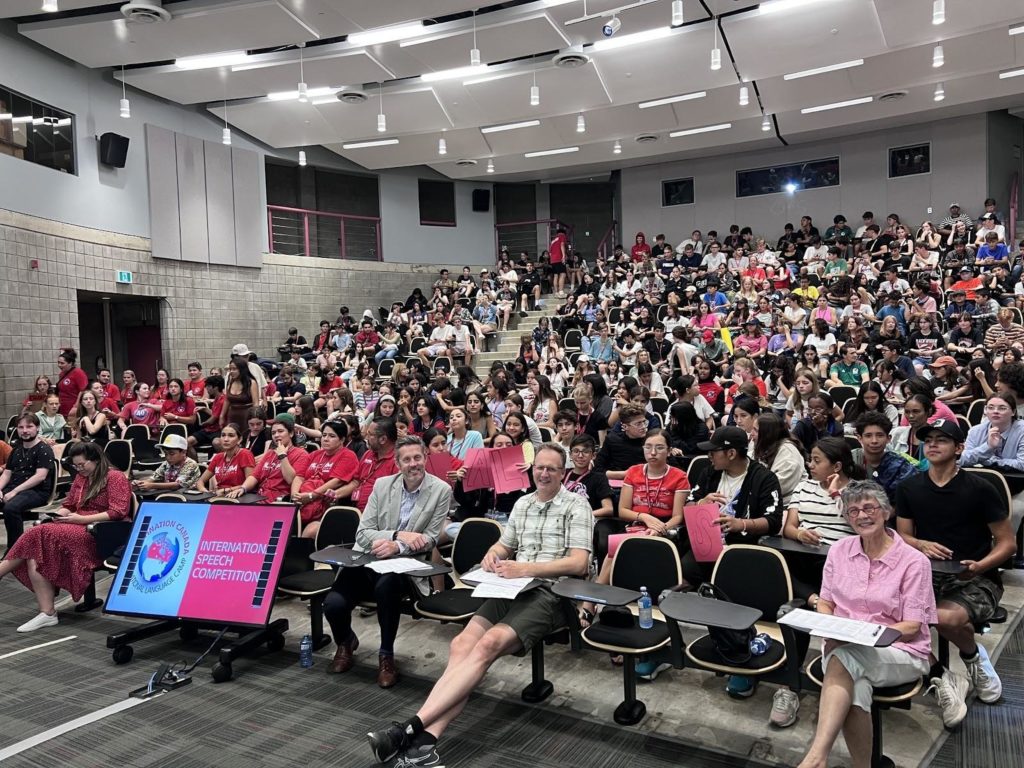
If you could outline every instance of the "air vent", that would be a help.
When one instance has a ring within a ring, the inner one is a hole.
[[[171,20],[171,13],[162,7],[162,0],[133,0],[121,6],[120,11],[125,18],[136,23],[147,24]]]
[[[641,144],[652,143],[658,141],[658,136],[654,134],[642,134],[635,137],[635,141]]]
[[[478,161],[474,159],[467,159],[463,158],[456,161],[456,165],[460,167],[470,167],[478,165]]]
[[[354,90],[349,90],[345,91],[342,91],[336,94],[336,98],[343,103],[348,104],[360,104],[365,102],[368,100],[368,96],[365,92]]]
[[[590,61],[590,57],[583,53],[582,46],[574,46],[566,50],[559,52],[553,57],[552,62],[556,67],[567,69],[575,69],[586,65]]]
[[[889,102],[893,102],[901,100],[908,95],[908,91],[896,91],[883,94],[878,97],[878,101],[884,103]]]

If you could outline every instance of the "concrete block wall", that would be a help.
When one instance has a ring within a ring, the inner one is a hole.
[[[197,358],[207,367],[226,364],[231,346],[243,341],[261,356],[276,358],[276,349],[292,324],[310,339],[316,333],[320,319],[335,319],[339,307],[346,304],[354,314],[406,298],[416,286],[427,292],[443,265],[457,275],[462,269],[457,265],[347,262],[265,254],[261,270],[152,259],[148,239],[70,225],[0,209],[0,416],[15,414],[37,375],[55,376],[57,351],[65,345],[80,349],[77,290],[160,299],[163,361],[173,375],[184,375],[186,362]],[[117,269],[134,272],[134,285],[119,285],[114,281]]]

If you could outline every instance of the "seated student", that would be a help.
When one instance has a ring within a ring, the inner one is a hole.
[[[304,476],[308,468],[309,455],[305,450],[294,445],[293,438],[295,427],[294,416],[288,412],[276,416],[271,426],[270,433],[271,442],[267,450],[259,460],[253,473],[245,479],[242,485],[224,494],[227,498],[237,498],[245,493],[258,492],[267,503],[277,501],[288,495],[292,484],[296,476]]]
[[[222,428],[218,438],[221,451],[213,455],[206,469],[200,477],[195,488],[202,492],[212,491],[218,495],[222,495],[243,485],[245,481],[253,472],[256,463],[255,458],[250,450],[242,446],[243,428],[235,423],[229,423]]]
[[[901,631],[900,640],[885,649],[826,640],[822,665],[824,672],[815,736],[799,768],[824,768],[841,729],[856,767],[871,764],[872,734],[871,716],[873,688],[911,682],[926,672],[931,648],[929,625],[936,620],[935,602],[929,587],[930,570],[927,561],[885,526],[893,510],[883,490],[870,481],[849,484],[841,497],[845,517],[856,533],[833,545],[826,559],[820,596],[814,607],[820,613],[880,623]],[[870,580],[871,590],[863,588]]]
[[[570,452],[572,440],[577,436],[576,431],[577,422],[575,413],[570,410],[560,410],[555,413],[553,418],[555,425],[555,438],[553,442],[561,446],[565,452],[567,457],[570,457]],[[596,438],[595,441],[594,439],[596,453]]]
[[[193,431],[197,420],[195,413],[195,401],[187,396],[183,381],[177,377],[168,381],[166,394],[161,409],[161,421],[168,424],[185,424],[188,431]]]
[[[1003,471],[1024,472],[1024,422],[1016,417],[1017,399],[1011,392],[994,394],[986,399],[983,418],[980,424],[972,426],[967,434],[965,448],[959,459],[959,465],[964,467],[979,466]]]
[[[294,405],[297,400],[306,394],[306,386],[296,379],[296,370],[289,365],[285,365],[276,380],[273,382],[276,390],[270,398],[273,402],[289,406]]]
[[[622,429],[621,433],[609,430],[594,462],[594,471],[602,473],[610,480],[623,480],[629,468],[644,463],[644,440],[648,430],[648,420],[643,410],[637,406],[631,404],[622,406],[618,411]]]
[[[302,395],[295,403],[290,412],[294,417],[294,426],[293,441],[296,446],[303,446],[308,442],[315,442],[320,440],[321,434],[321,423],[312,397],[308,395]]]
[[[706,424],[699,416],[693,403],[683,401],[672,403],[669,410],[669,422],[667,430],[671,447],[670,454],[673,459],[684,460],[703,454],[696,445],[707,440],[710,434]],[[692,376],[682,377],[693,380]]]
[[[353,504],[361,511],[365,508],[374,484],[379,478],[397,473],[398,468],[395,462],[394,446],[398,438],[398,429],[396,418],[375,418],[361,433],[368,448],[362,455],[355,477],[335,493],[339,498],[350,498]]]
[[[966,440],[957,422],[941,419],[917,428],[917,435],[929,463],[928,470],[902,482],[896,492],[897,529],[906,542],[930,559],[959,561],[965,569],[961,574],[933,573],[931,579],[938,612],[937,625],[939,634],[958,648],[969,679],[935,664],[929,674],[946,728],[953,728],[962,721],[968,711],[965,700],[972,686],[981,701],[990,705],[1000,699],[1003,687],[985,648],[975,641],[975,625],[992,619],[1004,591],[998,567],[1016,553],[1015,537],[1002,500],[989,482],[958,468],[957,460]]]
[[[756,424],[750,435],[753,445],[752,458],[771,470],[779,482],[784,508],[788,509],[791,498],[796,489],[807,477],[804,454],[799,444],[791,437],[783,419],[775,413],[763,413],[757,416]]]
[[[395,448],[400,473],[377,479],[369,496],[356,533],[355,551],[370,552],[377,558],[416,554],[429,555],[436,543],[452,501],[452,492],[447,482],[426,473],[426,449],[421,438],[410,435],[400,439]],[[360,643],[351,626],[351,614],[359,601],[372,598],[377,605],[377,617],[381,635],[377,683],[382,688],[391,688],[398,682],[398,672],[394,657],[394,643],[399,624],[401,603],[407,580],[402,574],[379,574],[365,567],[342,569],[331,592],[324,601],[324,612],[338,646],[329,670],[334,673],[348,672],[354,664],[353,655]]]
[[[149,402],[150,396],[150,385],[144,382],[137,382],[133,388],[134,400],[126,403],[120,413],[118,420],[118,426],[122,435],[123,435],[129,424],[142,424],[148,427],[151,436],[156,436],[160,428],[160,411],[162,404],[156,404]]]
[[[433,317],[434,326],[427,341],[427,345],[418,350],[417,354],[424,363],[428,363],[431,358],[440,356],[452,359],[452,353],[448,346],[448,340],[451,335],[451,327],[445,323],[443,313],[437,312]]]
[[[251,408],[246,412],[245,423],[246,428],[242,436],[241,446],[250,451],[254,457],[260,458],[266,450],[270,441],[270,436],[267,425],[265,412],[263,408]],[[230,424],[239,422],[226,422]]]
[[[101,521],[127,519],[131,509],[131,490],[127,476],[111,467],[105,454],[96,443],[78,442],[69,447],[68,456],[76,475],[54,522],[33,527],[18,539],[0,564],[0,578],[13,571],[16,578],[35,593],[40,613],[17,629],[21,633],[56,625],[58,621],[54,600],[58,589],[68,590],[75,601],[80,600],[92,580],[92,573],[101,563],[96,551],[95,539],[87,529],[88,525]]]
[[[205,386],[205,397],[211,404],[210,410],[211,416],[205,420],[198,423],[196,431],[188,438],[189,446],[194,449],[212,446],[215,450],[223,448],[216,442],[221,433],[220,417],[225,406],[224,383],[223,377],[219,375],[210,375],[204,380]]]
[[[890,435],[889,448],[909,461],[915,464],[918,470],[925,470],[928,466],[928,459],[923,445],[918,436],[920,428],[932,421],[935,414],[935,401],[923,394],[914,394],[907,399],[904,405],[903,419],[907,421],[909,425],[895,427]]]
[[[488,599],[452,643],[447,668],[413,718],[368,733],[374,758],[383,763],[399,755],[416,765],[439,764],[437,741],[461,710],[492,664],[502,656],[530,648],[548,634],[566,625],[562,603],[545,584],[520,594],[516,599]],[[564,576],[581,577],[587,573],[591,544],[593,515],[586,501],[561,486],[565,470],[565,455],[560,447],[545,443],[539,448],[533,469],[537,491],[519,499],[498,543],[491,547],[480,565],[486,570],[507,577],[554,579]]]
[[[853,345],[847,345],[843,347],[839,360],[830,365],[829,374],[829,379],[825,381],[825,388],[831,388],[837,386],[848,386],[859,387],[870,380],[869,370],[867,365],[859,359],[857,347]]]
[[[352,480],[358,467],[358,460],[355,454],[342,444],[348,436],[348,427],[345,421],[331,421],[324,424],[321,431],[321,448],[310,454],[306,471],[301,475],[296,475],[291,483],[291,499],[300,505],[303,538],[314,538],[327,508],[337,499],[337,490]]]
[[[8,448],[7,457],[0,456],[0,465],[4,466],[0,479],[0,510],[3,514],[8,550],[12,549],[24,530],[23,516],[27,511],[46,505],[55,480],[53,473],[54,452],[40,436],[38,413],[23,413],[18,419],[16,425],[17,442],[12,450]]]
[[[919,471],[916,465],[905,457],[889,448],[890,434],[893,428],[892,423],[883,413],[876,410],[863,412],[853,425],[862,446],[853,450],[854,463],[863,469],[869,479],[878,484],[885,490],[890,500],[894,502],[896,489],[899,484]]]
[[[91,388],[81,392],[74,411],[76,415],[77,422],[73,431],[73,436],[80,440],[97,442],[101,447],[106,445],[109,439],[109,432],[107,415],[100,409],[96,393]]]
[[[588,434],[600,443],[603,432],[609,429],[607,417],[598,412],[594,407],[594,397],[592,387],[587,383],[581,383],[576,386],[572,394],[576,411],[576,434]]]
[[[478,432],[469,428],[468,422],[469,417],[465,408],[461,406],[455,406],[448,414],[449,418],[448,431],[446,437],[446,443],[450,454],[460,460],[464,460],[468,451],[473,448],[484,448],[482,435]]]
[[[202,473],[199,463],[187,456],[188,443],[185,438],[177,434],[168,434],[156,448],[166,459],[160,464],[149,479],[133,482],[133,487],[139,491],[148,492],[156,491],[175,492],[194,489]]]
[[[823,437],[836,436],[842,436],[843,432],[842,424],[837,421],[835,415],[835,405],[831,397],[824,391],[810,396],[807,400],[808,408],[808,417],[794,420],[791,432],[792,436],[808,453],[817,441]]]

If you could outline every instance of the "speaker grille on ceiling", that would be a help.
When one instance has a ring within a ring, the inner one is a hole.
[[[336,98],[340,101],[347,104],[358,104],[366,102],[368,100],[368,96],[365,92],[352,90],[338,92]]]
[[[908,95],[908,91],[896,91],[883,94],[878,97],[878,102],[892,102],[901,100]]]
[[[168,21],[172,18],[170,12],[163,8],[161,0],[132,0],[120,6],[120,11],[125,18],[132,22],[146,24],[164,21]]]
[[[455,165],[462,167],[467,167],[476,166],[478,163],[478,161],[474,159],[467,159],[463,158],[463,159],[456,160]]]
[[[556,67],[568,69],[575,69],[586,65],[590,61],[590,57],[583,53],[581,47],[574,47],[558,53],[552,58],[552,62]]]
[[[648,143],[652,143],[658,141],[658,136],[654,134],[642,134],[635,137],[635,142],[643,144]]]

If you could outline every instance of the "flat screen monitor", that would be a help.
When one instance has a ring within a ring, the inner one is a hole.
[[[262,626],[268,623],[281,564],[296,514],[293,507],[146,502],[140,508],[105,605],[106,613],[154,618],[176,618],[231,625]]]

